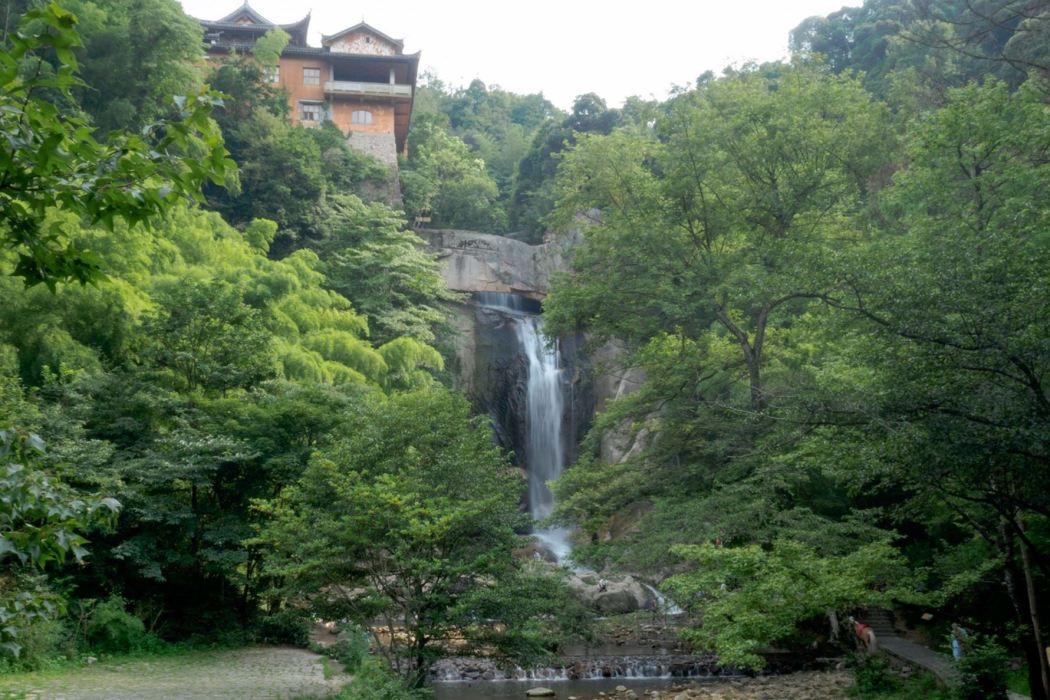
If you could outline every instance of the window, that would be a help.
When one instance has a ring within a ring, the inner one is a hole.
[[[275,84],[279,83],[280,76],[279,73],[279,67],[277,66],[266,67],[266,72],[265,77],[266,81],[271,84]]]
[[[299,121],[305,125],[315,125],[320,124],[323,120],[323,104],[315,102],[299,102]]]
[[[354,124],[364,124],[362,125],[372,124],[373,120],[373,116],[370,111],[362,110],[354,110],[351,115],[351,123]]]
[[[303,85],[320,85],[320,68],[303,68]]]

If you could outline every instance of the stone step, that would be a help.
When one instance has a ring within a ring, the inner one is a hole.
[[[892,615],[887,611],[879,609],[867,609],[860,619],[874,631],[877,637],[892,636],[896,634],[894,627]]]

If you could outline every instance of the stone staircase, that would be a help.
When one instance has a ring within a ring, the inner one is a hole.
[[[863,620],[875,633],[878,640],[897,636],[892,619],[891,614],[884,610],[878,609],[868,609],[865,613]]]

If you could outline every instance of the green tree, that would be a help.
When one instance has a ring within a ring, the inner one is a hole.
[[[61,482],[47,475],[40,467],[40,459],[44,452],[44,443],[38,435],[4,429],[0,431],[0,459],[3,463],[0,481],[0,561],[3,565],[0,575],[0,649],[17,659],[27,628],[40,621],[56,617],[62,608],[62,600],[28,573],[42,571],[50,564],[61,564],[71,556],[79,563],[89,554],[84,546],[88,541],[81,533],[95,524],[112,524],[121,505],[113,498],[78,498]]]
[[[1011,94],[1004,83],[993,83],[951,91],[947,105],[914,124],[908,139],[908,166],[898,174],[886,199],[894,228],[854,261],[848,285],[828,302],[852,314],[865,332],[865,342],[851,346],[872,372],[861,386],[870,399],[862,414],[867,434],[843,429],[835,441],[856,448],[863,470],[875,480],[910,486],[919,502],[957,514],[1003,563],[1006,588],[1032,664],[1032,688],[1047,687],[1045,658],[1036,653],[1046,645],[1039,601],[1040,577],[1046,576],[1047,542],[1042,533],[1048,515],[1050,404],[1045,378],[1049,369],[1046,287],[1050,250],[1050,213],[1040,202],[1050,174],[1044,154],[1048,141],[1048,110],[1039,88],[1030,84]]]
[[[799,542],[779,540],[768,551],[758,546],[720,547],[710,544],[677,546],[674,551],[694,567],[691,571],[673,576],[664,584],[679,600],[690,601],[702,611],[704,624],[684,635],[697,647],[717,654],[720,664],[759,670],[766,664],[757,651],[793,637],[804,623],[818,622],[832,611],[842,615],[862,607],[885,605],[901,593],[900,589],[879,591],[878,587],[889,582],[904,589],[905,597],[911,597],[904,584],[910,578],[901,554],[886,541],[869,544],[843,555],[826,556]]]
[[[74,90],[78,104],[90,115],[93,123],[104,134],[117,130],[137,131],[170,113],[169,96],[197,93],[201,85],[201,30],[198,22],[186,14],[178,3],[173,0],[66,0],[61,4],[80,18],[79,31],[84,45],[77,51],[83,84]]]
[[[614,335],[629,342],[646,342],[673,329],[692,341],[713,332],[738,346],[752,410],[763,410],[771,398],[763,378],[767,338],[778,317],[789,318],[802,312],[806,303],[837,282],[826,273],[837,253],[859,237],[847,218],[862,205],[862,198],[892,145],[884,110],[853,80],[831,76],[819,68],[798,65],[747,68],[678,98],[653,133],[623,130],[608,136],[584,136],[560,167],[557,221],[563,230],[575,225],[580,212],[601,210],[587,231],[585,245],[574,256],[572,282],[554,290],[547,307],[559,330],[571,330],[579,319],[605,339]]]
[[[552,610],[536,610],[537,616],[522,620],[507,602],[497,611],[491,596],[507,583],[507,590],[531,590],[508,582],[520,577],[520,565],[511,554],[518,540],[514,530],[523,524],[518,504],[522,481],[493,444],[488,430],[470,416],[466,399],[445,390],[427,390],[359,404],[353,411],[350,433],[334,447],[317,454],[299,483],[285,490],[269,508],[273,520],[261,531],[260,541],[274,548],[273,570],[330,617],[347,617],[388,637],[375,645],[409,685],[420,686],[431,663],[441,654],[442,644],[454,632],[492,639],[493,626],[503,622],[532,625],[533,639],[556,639],[554,622],[541,623]],[[495,617],[492,622],[483,621],[483,614]]]
[[[463,141],[445,131],[436,116],[424,115],[414,121],[409,144],[410,157],[403,165],[401,172],[406,212],[410,218],[417,216],[430,216],[435,226],[454,227],[497,233],[506,231],[506,214],[499,202],[499,189],[486,170],[484,161],[474,156]]]
[[[219,99],[211,92],[173,100],[179,120],[150,123],[140,135],[114,132],[104,144],[97,141],[84,119],[62,116],[59,106],[45,98],[49,94],[68,99],[77,84],[74,50],[79,44],[75,16],[54,3],[25,13],[0,59],[0,131],[9,145],[0,156],[0,240],[20,256],[15,272],[29,284],[44,283],[53,290],[60,281],[95,281],[101,276],[96,256],[66,240],[60,228],[48,225],[47,212],[55,206],[111,227],[117,218],[133,223],[155,219],[184,199],[197,199],[206,180],[222,185],[235,166],[226,154],[220,134],[208,115]],[[55,69],[42,56],[49,51],[57,58]]]
[[[275,359],[270,335],[265,328],[260,312],[244,304],[241,291],[226,282],[203,285],[183,283],[159,293],[159,310],[143,323],[145,346],[141,352],[150,365],[170,371],[177,379],[176,385],[183,390],[220,392],[253,386],[275,374]]]
[[[368,317],[372,340],[380,345],[401,336],[406,336],[433,345],[440,331],[447,330],[447,319],[441,303],[458,299],[447,288],[434,258],[422,250],[422,240],[406,228],[403,217],[381,203],[366,204],[354,195],[334,195],[328,199],[326,218],[329,235],[316,245],[324,265],[327,286],[354,301],[356,309]]]
[[[593,92],[576,97],[572,112],[560,121],[546,121],[536,132],[528,151],[519,163],[510,210],[511,226],[526,233],[528,241],[539,242],[548,224],[546,220],[553,210],[555,199],[554,183],[559,164],[558,156],[566,149],[574,145],[580,133],[608,135],[619,123],[621,116],[618,110],[608,109],[604,100]]]

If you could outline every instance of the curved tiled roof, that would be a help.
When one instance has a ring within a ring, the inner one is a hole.
[[[292,38],[292,43],[305,46],[307,42],[307,34],[311,16],[309,12],[299,21],[286,24],[276,24],[265,18],[245,1],[242,6],[233,12],[217,20],[196,20],[209,32],[232,32],[255,33],[261,34],[270,29],[279,27],[288,33]]]

